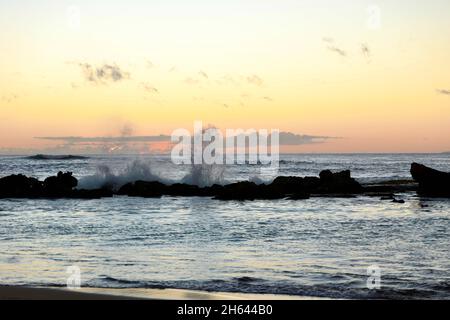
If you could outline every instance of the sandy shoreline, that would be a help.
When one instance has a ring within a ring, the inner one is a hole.
[[[321,298],[283,295],[261,294],[232,293],[224,292],[210,292],[193,290],[175,289],[154,289],[132,288],[119,289],[109,288],[88,288],[74,289],[70,290],[65,288],[43,287],[9,286],[0,286],[0,300],[137,300],[156,300],[160,299],[167,300],[315,300]]]

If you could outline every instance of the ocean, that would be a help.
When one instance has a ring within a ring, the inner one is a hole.
[[[377,197],[359,196],[355,198],[313,198],[297,201],[291,200],[225,201],[194,197],[137,198],[118,196],[103,199],[85,200],[0,199],[0,285],[19,285],[66,286],[68,266],[80,267],[82,286],[116,288],[174,288],[237,292],[282,294],[336,298],[450,298],[450,200],[421,198],[412,191],[395,195],[405,204],[382,201]],[[260,166],[247,164],[213,168],[206,176],[194,177],[190,167],[172,165],[168,156],[116,155],[94,155],[84,159],[48,160],[27,158],[23,156],[0,156],[0,177],[20,173],[42,179],[61,171],[72,171],[82,187],[93,188],[107,182],[117,185],[137,179],[173,182],[225,183],[242,180],[267,180],[271,177],[258,176]],[[445,171],[450,171],[450,154],[301,154],[297,155],[281,155],[279,175],[291,176],[317,176],[321,170],[330,169],[334,171],[350,169],[353,177],[362,183],[410,179],[409,168],[414,161]],[[380,289],[368,289],[368,269],[375,265],[380,273]]]

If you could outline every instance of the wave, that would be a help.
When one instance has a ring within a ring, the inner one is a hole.
[[[101,165],[96,168],[96,173],[93,175],[84,177],[79,180],[78,185],[78,189],[89,189],[108,188],[114,190],[116,190],[127,183],[140,180],[149,181],[157,181],[163,183],[170,183],[170,181],[162,178],[158,175],[154,173],[150,165],[150,164],[138,160],[136,160],[127,165],[123,171],[115,174],[110,167],[106,165]]]
[[[272,280],[245,276],[226,279],[196,280],[165,281],[139,280],[131,280],[103,275],[99,277],[91,280],[85,284],[86,287],[115,288],[134,288],[198,290],[214,292],[234,292],[254,294],[274,294],[342,299],[445,299],[449,297],[449,287],[448,283],[437,284],[416,284],[407,286],[403,283],[389,285],[380,290],[368,290],[365,286],[361,286],[361,283],[365,283],[365,279],[355,279],[342,282],[333,282],[309,285],[287,280]]]
[[[180,180],[173,180],[162,177],[154,168],[150,162],[146,162],[139,160],[135,160],[127,165],[125,169],[116,173],[107,165],[101,165],[96,168],[96,174],[81,178],[78,183],[78,189],[90,189],[107,188],[113,190],[117,190],[122,186],[128,183],[138,181],[156,181],[165,184],[183,183],[201,187],[210,186],[214,184],[225,184],[226,182],[223,177],[224,173],[224,166],[208,165],[204,164],[191,166],[188,173]]]
[[[26,159],[37,160],[80,160],[87,159],[90,157],[75,155],[53,155],[37,154],[37,155],[26,157]]]
[[[224,173],[225,167],[221,165],[212,165],[201,164],[197,165],[192,165],[189,172],[180,182],[192,185],[196,185],[200,187],[204,187],[209,186],[216,184],[224,184],[225,182],[224,177]]]

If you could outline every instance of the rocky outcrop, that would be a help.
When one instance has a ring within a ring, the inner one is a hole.
[[[362,188],[351,176],[349,171],[334,173],[327,170],[321,172],[320,177],[279,177],[269,184],[257,184],[247,181],[243,181],[230,184],[224,186],[218,185],[203,188],[193,185],[179,183],[170,185],[155,181],[137,181],[123,185],[117,192],[113,192],[110,187],[94,190],[82,190],[76,189],[78,182],[71,172],[64,173],[60,172],[55,176],[49,177],[42,182],[22,175],[11,176],[0,179],[0,197],[15,197],[24,198],[28,197],[39,198],[72,198],[89,199],[114,196],[113,194],[137,197],[158,198],[162,196],[205,197],[211,197],[221,200],[235,200],[280,199],[287,198],[293,200],[309,199],[310,195],[329,196],[350,196],[361,192]]]
[[[30,198],[39,197],[43,192],[43,183],[38,180],[34,178],[30,178],[20,174],[18,175],[13,175],[5,177],[0,179],[0,198],[22,198],[26,197]]]
[[[69,196],[74,188],[76,187],[78,183],[77,178],[73,177],[72,172],[68,172],[64,173],[62,172],[58,172],[57,176],[52,176],[45,179],[43,183],[44,191],[45,196],[52,197],[60,197]]]
[[[136,197],[157,198],[161,197],[164,193],[167,187],[163,184],[159,182],[136,181],[136,182],[126,184],[119,189],[117,193],[119,195],[124,195]]]
[[[258,185],[253,182],[245,181],[226,185],[218,193],[215,197],[215,199],[222,200],[251,200],[264,199],[268,200],[272,199],[281,199],[286,197],[287,195],[282,189],[274,187],[270,185],[266,185],[264,184]]]
[[[450,173],[439,171],[417,163],[412,163],[410,171],[412,176],[414,180],[418,182],[419,186],[417,191],[419,195],[431,197],[450,197]]]
[[[0,198],[68,198],[91,199],[113,196],[112,190],[103,189],[89,190],[78,190],[74,188],[78,185],[78,180],[69,172],[64,173],[60,172],[55,176],[52,176],[47,178],[43,181],[22,175],[11,175],[6,177],[0,178]]]
[[[328,170],[320,172],[320,178],[314,177],[278,177],[271,183],[267,185],[257,185],[251,182],[240,182],[224,186],[223,190],[216,195],[215,199],[226,200],[244,200],[267,199],[279,199],[286,198],[294,200],[308,199],[312,195],[328,195],[337,196],[358,194],[362,192],[362,187],[355,179],[351,178],[350,171],[345,171],[334,173]]]
[[[318,188],[318,194],[357,194],[362,192],[362,187],[355,179],[351,177],[351,173],[350,170],[340,171],[342,172],[333,173],[329,170],[325,170],[320,173],[320,184]]]

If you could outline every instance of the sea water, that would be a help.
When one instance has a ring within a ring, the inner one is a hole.
[[[284,294],[344,298],[450,298],[450,200],[421,198],[412,193],[396,194],[405,204],[382,201],[377,197],[335,198],[313,198],[306,200],[221,201],[196,197],[166,197],[151,199],[116,196],[112,198],[89,200],[72,200],[0,199],[0,285],[30,285],[65,286],[68,278],[67,268],[74,265],[80,269],[82,287],[108,287],[177,288],[240,292]],[[0,156],[0,177],[20,173],[42,179],[61,171],[72,171],[83,187],[97,187],[106,181],[119,184],[138,179],[173,182],[190,180],[191,168],[172,165],[168,156],[106,155],[73,160],[35,160],[20,156]],[[299,155],[281,155],[279,175],[316,176],[323,169],[339,170],[350,169],[353,176],[363,183],[397,179],[411,179],[409,172],[410,163],[416,161],[444,171],[450,171],[450,154],[303,154]],[[221,183],[253,179],[260,172],[256,165],[235,165],[208,172],[207,181]],[[368,289],[368,268],[375,266],[380,270],[380,289]]]

